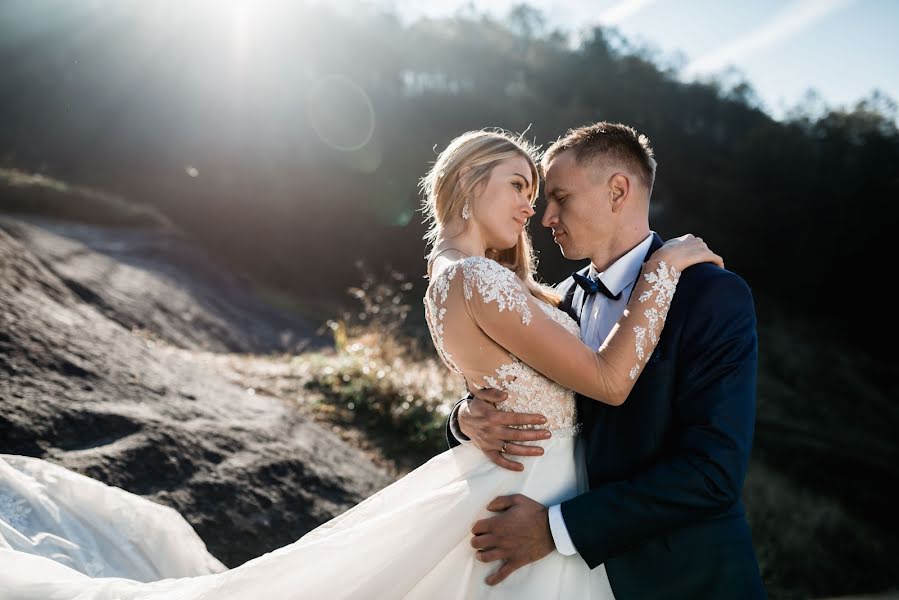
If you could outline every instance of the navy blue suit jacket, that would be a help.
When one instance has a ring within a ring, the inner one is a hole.
[[[750,290],[741,277],[706,262],[686,269],[681,275],[659,343],[625,403],[617,408],[578,395],[579,418],[584,424],[590,491],[561,504],[562,515],[576,549],[591,568],[603,563],[617,598],[760,598],[764,593],[741,497],[754,434],[757,361],[757,340],[754,304]],[[558,287],[566,298],[560,307],[579,321],[584,293],[570,278]],[[655,235],[649,253],[663,244]]]

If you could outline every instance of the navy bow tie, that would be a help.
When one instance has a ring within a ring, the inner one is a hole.
[[[586,294],[591,295],[600,292],[610,299],[617,300],[621,298],[621,292],[614,294],[605,286],[601,280],[587,277],[576,272],[571,274],[576,283],[584,290]]]

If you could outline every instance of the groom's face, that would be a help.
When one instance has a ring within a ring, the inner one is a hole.
[[[614,222],[614,216],[606,199],[608,195],[608,187],[604,177],[592,172],[596,170],[577,162],[574,151],[569,150],[562,153],[546,166],[545,185],[546,208],[541,223],[552,230],[554,240],[565,257],[572,260],[590,258],[596,261],[603,248],[608,245]]]

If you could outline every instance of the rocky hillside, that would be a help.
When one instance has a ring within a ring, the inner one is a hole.
[[[183,242],[154,231],[124,230],[0,217],[0,452],[38,456],[180,510],[214,554],[230,567],[288,543],[389,483],[392,478],[328,430],[310,421],[293,403],[241,388],[212,371],[158,348],[153,338],[180,346],[218,351],[269,351],[321,345],[312,325],[266,307]]]
[[[0,227],[17,240],[65,286],[81,300],[114,322],[128,329],[146,330],[158,338],[183,348],[238,352],[296,351],[325,344],[316,334],[312,324],[272,308],[248,292],[249,284],[217,266],[209,257],[179,235],[169,230],[106,227],[27,216],[0,218]]]

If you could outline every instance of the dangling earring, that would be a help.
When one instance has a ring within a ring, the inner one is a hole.
[[[471,209],[468,197],[466,197],[465,203],[464,203],[462,211],[462,215],[463,219],[468,220],[471,218]]]

